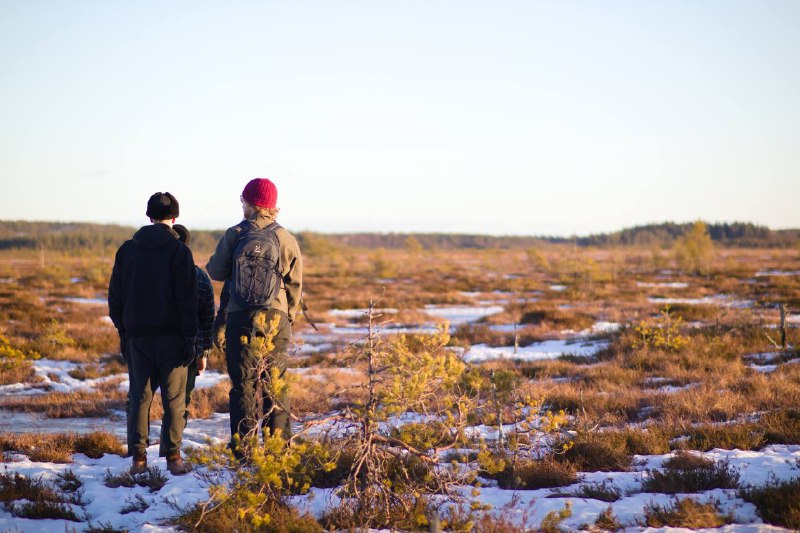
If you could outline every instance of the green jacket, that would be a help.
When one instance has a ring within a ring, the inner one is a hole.
[[[280,247],[280,265],[283,277],[283,288],[272,303],[271,308],[284,312],[288,315],[290,323],[294,323],[295,318],[300,306],[302,287],[302,257],[297,241],[286,229],[280,227],[275,231]],[[206,266],[206,270],[212,279],[218,281],[227,281],[231,277],[233,254],[239,238],[240,227],[234,226],[227,229]],[[250,219],[260,228],[265,227],[272,223],[275,219],[262,215],[257,215]],[[228,303],[227,312],[233,312],[242,310],[232,301]]]

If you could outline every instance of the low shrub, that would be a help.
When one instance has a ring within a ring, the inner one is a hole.
[[[677,499],[671,504],[663,506],[654,503],[644,506],[645,524],[650,527],[673,527],[697,529],[719,527],[733,522],[729,515],[723,515],[719,510],[717,505],[713,503],[702,504],[690,498]]]
[[[67,469],[56,476],[55,484],[65,493],[77,493],[84,485],[80,479],[71,469]]]
[[[746,501],[755,505],[759,516],[767,523],[800,531],[800,478],[786,481],[778,481],[773,479],[762,485],[754,487],[749,487],[740,491],[739,496]]]
[[[630,468],[634,455],[652,455],[668,453],[670,434],[666,429],[653,428],[642,429],[628,429],[621,431],[605,431],[581,432],[575,438],[567,451],[558,457],[566,461],[573,462],[581,471],[625,471]]]
[[[616,531],[622,529],[622,526],[615,515],[611,506],[610,506],[600,514],[594,523],[595,527],[603,531]]]
[[[623,494],[621,489],[616,487],[611,481],[607,480],[602,482],[596,482],[583,484],[574,492],[570,495],[577,497],[598,500],[606,502],[614,502],[620,499]]]
[[[334,508],[328,510],[319,521],[326,530],[342,530],[355,531],[362,530],[366,518],[370,519],[373,523],[380,524],[384,527],[401,530],[420,530],[429,526],[430,520],[429,516],[432,505],[429,497],[424,495],[416,495],[405,492],[393,493],[387,506],[365,506],[360,502],[352,499]]]
[[[543,519],[539,527],[539,531],[546,533],[560,533],[561,529],[560,525],[562,521],[572,516],[571,502],[567,501],[564,508],[558,511],[550,511]]]
[[[707,464],[698,463],[690,464],[684,461],[683,465],[689,468],[677,468],[673,466],[662,471],[654,470],[646,470],[644,479],[642,483],[642,491],[650,493],[661,493],[670,494],[703,492],[709,490],[738,488],[739,473],[726,462],[722,462]]]
[[[50,519],[67,520],[77,522],[81,521],[71,507],[63,503],[44,500],[8,504],[7,509],[16,517],[30,519]]]
[[[303,533],[323,532],[323,528],[313,517],[307,514],[301,515],[295,508],[285,505],[275,504],[263,509],[263,513],[269,517],[268,527],[254,525],[250,518],[242,515],[236,505],[230,501],[209,509],[200,504],[173,520],[172,524],[186,530],[201,533],[217,533],[223,531],[233,531],[239,533],[251,533],[267,531],[281,531]]]
[[[793,445],[800,444],[800,410],[785,409],[765,414],[759,421],[758,426],[763,429],[764,433],[765,444],[791,444]]]
[[[129,498],[126,503],[120,511],[120,514],[129,514],[135,512],[143,512],[147,510],[150,506],[148,502],[140,494],[136,494],[134,498]]]
[[[121,442],[115,435],[104,431],[94,431],[89,433],[78,436],[75,440],[74,449],[75,453],[82,453],[90,458],[96,459],[102,457],[106,453],[124,456],[126,451]]]
[[[708,469],[712,468],[715,464],[713,460],[686,450],[679,450],[671,457],[664,462],[663,466],[665,469],[678,470],[685,470]]]
[[[149,466],[144,472],[137,474],[132,474],[128,472],[124,472],[120,474],[114,475],[108,469],[104,477],[104,485],[110,488],[116,488],[121,487],[132,488],[137,485],[143,487],[149,488],[151,492],[158,492],[166,483],[169,480],[162,470],[155,466]]]
[[[693,428],[688,432],[688,440],[680,441],[679,447],[686,447],[694,450],[707,451],[717,448],[729,450],[735,449],[744,450],[759,450],[767,443],[764,430],[751,423],[735,423],[723,425],[704,425]]]
[[[43,481],[42,479],[35,479],[16,473],[12,474],[4,473],[0,473],[0,501],[7,502],[21,499],[30,501],[43,500],[63,502],[63,499],[56,489]]]
[[[11,344],[8,338],[0,333],[0,385],[23,382],[29,378],[33,373],[32,366],[29,360],[37,358],[38,354],[27,354]]]
[[[73,521],[81,521],[68,504],[70,500],[50,484],[41,479],[35,479],[16,473],[12,474],[4,473],[0,475],[0,502],[5,502],[7,510],[16,517],[34,519],[61,519]],[[24,500],[21,504],[18,500]]]
[[[535,489],[568,486],[575,483],[578,479],[576,466],[570,462],[557,460],[550,456],[539,459],[517,459],[515,462],[511,456],[504,454],[488,454],[484,452],[479,456],[478,461],[481,468],[481,475],[497,480],[499,486],[504,489],[518,489],[531,490]]]

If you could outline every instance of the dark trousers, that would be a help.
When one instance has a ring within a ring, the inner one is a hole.
[[[195,387],[196,379],[199,374],[196,361],[193,361],[187,368],[187,373],[185,403],[185,407],[183,419],[183,423],[181,429],[182,434],[187,425],[189,416],[189,406],[190,408],[192,394]],[[159,455],[162,457],[168,456],[167,447],[168,438],[167,436],[166,425],[162,425],[159,450]]]
[[[130,405],[129,409],[128,434],[129,451],[136,455],[144,455],[149,441],[149,413],[155,391],[160,387],[164,413],[162,421],[162,436],[166,437],[162,443],[162,449],[167,457],[180,452],[185,412],[187,369],[182,365],[183,355],[183,343],[181,337],[176,336],[132,337],[128,342],[128,368],[130,384],[129,393]]]
[[[287,392],[276,398],[271,397],[270,391],[259,385],[258,365],[259,357],[257,350],[248,343],[254,334],[253,323],[258,314],[265,314],[267,328],[276,315],[280,318],[276,335],[273,339],[274,348],[267,356],[267,371],[277,367],[282,378],[286,370],[288,345],[291,341],[291,328],[286,314],[273,309],[259,311],[240,311],[228,313],[226,325],[226,359],[228,372],[233,385],[229,395],[230,405],[231,441],[233,445],[236,434],[242,438],[256,430],[258,421],[262,419],[265,429],[269,429],[271,433],[280,428],[285,439],[290,437],[289,400]],[[242,337],[249,341],[243,344]]]

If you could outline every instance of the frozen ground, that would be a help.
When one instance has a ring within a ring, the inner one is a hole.
[[[94,460],[77,453],[72,464],[37,463],[20,454],[6,454],[5,471],[52,480],[57,473],[72,470],[84,482],[84,503],[75,507],[76,514],[86,518],[82,523],[57,520],[31,520],[14,517],[8,508],[0,507],[0,531],[81,531],[101,525],[133,531],[169,531],[169,519],[208,497],[208,490],[198,473],[182,477],[167,476],[167,483],[154,494],[144,487],[110,489],[102,483],[107,473],[118,474],[127,471],[131,460],[111,455]],[[637,456],[633,472],[583,472],[575,485],[553,489],[511,491],[492,486],[480,487],[478,496],[472,496],[472,487],[458,488],[463,498],[491,506],[491,512],[511,517],[535,529],[549,512],[571,505],[572,515],[562,523],[563,529],[572,530],[594,522],[608,507],[628,531],[664,531],[641,527],[644,507],[655,503],[666,507],[675,499],[671,495],[640,492],[648,469],[659,469],[670,454],[653,456]],[[533,361],[571,355],[590,358],[609,345],[605,337],[622,327],[619,323],[600,321],[586,330],[553,332],[557,338],[522,347],[475,345],[464,352],[464,360],[475,363],[497,360]],[[792,479],[800,477],[800,446],[770,446],[760,451],[716,450],[698,454],[717,461],[726,461],[739,472],[742,485],[758,485],[771,479]],[[503,311],[503,304],[519,298],[511,293],[497,291],[490,293],[469,292],[462,295],[476,299],[474,306],[428,306],[420,310],[429,316],[431,322],[381,327],[382,334],[435,333],[437,320],[448,320],[453,328]],[[84,381],[69,376],[80,364],[42,359],[33,364],[38,383],[0,386],[0,397],[86,390],[111,382],[126,390],[128,377],[122,373]],[[38,414],[0,411],[0,432],[86,432],[100,429],[125,437],[125,417],[123,411],[106,418],[47,419]],[[360,342],[369,332],[359,321],[366,313],[365,308],[330,311],[329,315],[338,324],[321,324],[319,333],[307,329],[298,333],[296,355],[332,352],[344,344]],[[690,495],[702,502],[715,501],[734,517],[737,524],[713,531],[784,531],[761,523],[753,506],[739,499],[736,491],[719,489]],[[228,414],[217,413],[207,419],[190,419],[183,437],[186,447],[204,446],[206,442],[226,442],[230,435]],[[292,498],[292,504],[317,516],[339,503],[333,489],[313,489],[308,495]],[[620,489],[621,499],[611,503],[575,496],[583,484],[604,483]],[[732,307],[747,307],[753,303],[724,295],[696,299],[650,298],[651,303],[711,304]],[[290,373],[323,383],[355,372],[351,369],[291,368]],[[778,353],[761,353],[746,358],[755,371],[770,372],[781,364]],[[670,394],[696,385],[677,386],[665,376],[663,384],[652,377],[652,393]],[[496,427],[472,426],[467,433],[490,443],[498,438]],[[197,381],[198,388],[211,387],[228,378],[218,372],[205,372]],[[689,286],[682,282],[639,282],[642,288],[682,289]],[[425,419],[421,415],[405,413],[385,425],[385,429]],[[144,512],[122,513],[123,508],[141,497],[149,506]],[[165,470],[164,460],[158,458],[158,446],[156,442],[148,450],[149,463]],[[88,305],[106,305],[103,298],[66,298],[70,302]],[[513,332],[513,324],[490,325],[491,330]],[[157,442],[160,424],[151,423],[151,437]],[[558,293],[568,289],[563,285],[551,285],[548,290]],[[380,309],[384,315],[397,315],[397,309]],[[514,498],[519,499],[513,509],[502,510]],[[796,273],[761,273],[757,275],[792,275]]]
[[[17,473],[53,481],[58,473],[71,469],[84,484],[84,505],[74,506],[77,515],[87,517],[84,522],[66,522],[62,520],[31,520],[14,517],[8,510],[0,510],[0,530],[13,530],[27,532],[73,530],[79,531],[102,524],[132,531],[153,531],[168,530],[165,524],[182,510],[208,498],[206,483],[195,473],[181,477],[167,476],[167,483],[155,493],[146,488],[108,488],[102,483],[107,473],[115,475],[125,472],[131,463],[129,459],[107,454],[99,459],[91,459],[81,454],[74,455],[72,464],[34,463],[21,454],[6,457],[6,473]],[[586,472],[581,474],[578,483],[567,487],[533,490],[506,490],[495,487],[481,487],[477,496],[471,496],[472,486],[458,490],[466,501],[475,500],[492,507],[492,512],[505,514],[532,527],[537,526],[549,512],[561,510],[569,502],[573,514],[562,523],[565,529],[574,530],[583,525],[593,523],[601,513],[610,507],[619,521],[631,531],[643,531],[641,524],[644,506],[655,504],[668,506],[675,498],[667,494],[641,493],[642,480],[648,476],[647,469],[659,469],[672,454],[651,456],[636,456],[636,470],[629,472]],[[760,485],[771,479],[788,480],[800,477],[800,446],[783,446],[775,445],[759,451],[717,450],[697,454],[716,461],[725,461],[740,474],[740,485]],[[752,526],[749,531],[780,531],[763,525],[756,514],[754,506],[738,498],[736,490],[716,489],[686,496],[702,502],[717,501],[723,512],[731,512],[737,524],[736,532],[743,526]],[[317,516],[338,501],[332,490],[313,489],[308,495],[291,499],[294,505]],[[622,497],[611,503],[575,496],[582,484],[603,483],[620,490]],[[218,416],[208,422],[214,428],[210,435],[197,431],[187,432],[185,443],[190,446],[202,445],[206,437],[219,438],[228,417]],[[133,501],[140,496],[149,506],[144,512],[121,513],[124,507]],[[165,461],[158,457],[158,445],[148,448],[148,463],[165,470]],[[502,511],[513,498],[519,499],[513,509]]]

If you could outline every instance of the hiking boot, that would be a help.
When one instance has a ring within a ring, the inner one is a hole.
[[[142,454],[138,454],[134,453],[133,458],[132,465],[129,471],[132,475],[140,474],[147,470],[147,459],[146,455]]]
[[[183,475],[187,473],[191,472],[192,468],[190,464],[184,462],[179,453],[167,458],[167,468],[171,474],[176,476]]]

